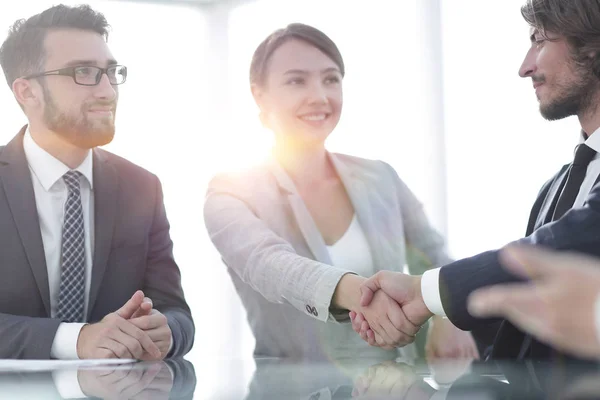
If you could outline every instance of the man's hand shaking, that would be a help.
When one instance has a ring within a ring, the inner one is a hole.
[[[360,287],[361,294],[360,307],[368,307],[377,296],[383,292],[389,298],[397,303],[403,314],[398,313],[398,318],[404,317],[410,325],[418,328],[411,332],[414,340],[414,335],[423,324],[433,315],[426,306],[422,298],[421,291],[421,276],[412,276],[401,273],[388,271],[380,271],[362,283]],[[372,328],[371,323],[364,313],[352,311],[350,314],[354,330],[366,341],[373,346],[381,346]],[[409,343],[396,341],[391,343],[387,342],[387,346],[401,347]]]
[[[421,277],[408,275],[396,272],[386,271],[380,271],[361,285],[361,306],[368,306],[379,293],[385,293],[389,298],[397,303],[406,319],[414,326],[420,327],[433,315],[426,306],[421,291]],[[437,317],[436,322],[430,327],[426,345],[426,356],[428,360],[443,358],[479,359],[479,354],[476,345],[470,333],[456,328],[448,319]],[[381,347],[373,330],[370,322],[361,312],[351,312],[350,317],[355,331],[366,341],[371,345]],[[406,343],[397,342],[392,345],[400,347]]]

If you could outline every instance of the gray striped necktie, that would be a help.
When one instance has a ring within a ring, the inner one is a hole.
[[[64,322],[84,322],[85,282],[85,252],[84,225],[79,178],[81,174],[76,171],[69,171],[62,177],[68,188],[68,196],[65,205],[62,238],[62,263],[59,298],[57,317]]]

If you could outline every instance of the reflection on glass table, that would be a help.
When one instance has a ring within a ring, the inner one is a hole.
[[[427,364],[424,360],[405,360],[389,361],[358,359],[349,359],[315,363],[274,358],[256,358],[254,373],[249,382],[240,378],[247,361],[222,357],[218,360],[198,359],[196,367],[186,360],[168,360],[164,362],[146,362],[118,365],[71,368],[59,368],[48,371],[17,371],[0,373],[0,399],[51,399],[88,397],[110,399],[192,399],[245,400],[294,399],[316,400],[339,399],[407,399],[412,400],[479,399],[600,399],[600,370],[597,364],[575,363],[562,359],[540,362],[522,362],[491,363],[449,360]],[[212,392],[205,389],[214,386],[200,371],[211,372],[218,378],[219,386]],[[74,377],[78,393],[67,383]]]
[[[0,398],[30,399],[92,398],[113,399],[192,399],[196,384],[196,378],[193,365],[188,361],[181,359],[156,362],[143,362],[118,365],[112,365],[72,368],[57,367],[51,370],[43,371],[13,371],[0,373]]]
[[[445,360],[427,364],[424,360],[420,362],[387,361],[379,363],[357,360],[327,364],[296,363],[278,359],[257,359],[255,372],[249,387],[247,400],[264,399],[299,399],[314,400],[337,399],[467,399],[559,399],[600,398],[600,371],[597,364],[570,363],[562,359],[542,362],[522,362],[489,363],[457,360]],[[225,395],[219,398],[229,398]]]

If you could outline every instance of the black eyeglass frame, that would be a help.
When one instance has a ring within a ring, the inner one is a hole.
[[[127,74],[127,66],[116,64],[115,65],[111,65],[106,68],[96,67],[98,66],[88,66],[84,65],[74,66],[33,74],[23,77],[23,79],[32,79],[47,76],[70,76],[76,84],[83,86],[95,86],[99,84],[102,78],[102,75],[106,74],[111,85],[120,85],[126,82]],[[76,71],[80,68],[90,68],[98,71],[96,77],[96,82],[92,84],[78,82],[76,78]],[[118,68],[122,68],[123,81],[118,83],[116,81],[111,83],[111,76],[108,72],[111,70],[117,70]]]

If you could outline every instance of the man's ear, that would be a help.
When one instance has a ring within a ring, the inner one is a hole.
[[[593,51],[588,53],[588,57],[590,60],[591,68],[594,75],[599,79],[600,79],[600,55],[597,51]]]
[[[26,108],[37,107],[41,102],[39,91],[33,86],[32,82],[26,79],[21,78],[17,78],[12,85],[12,90],[15,97],[22,107]]]

